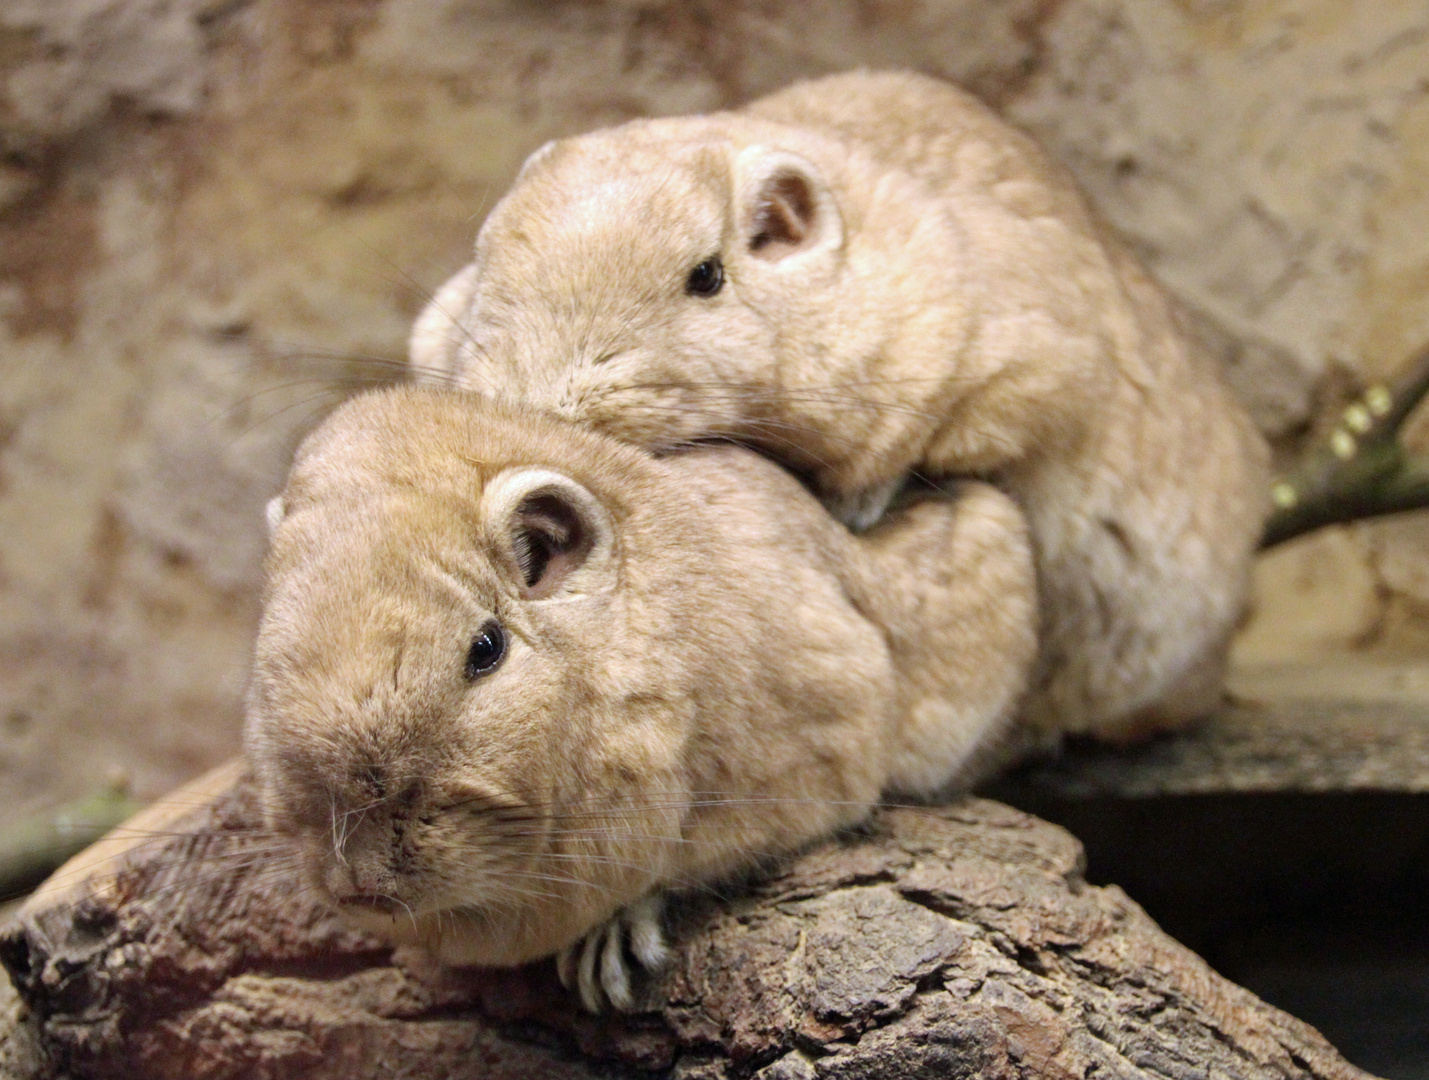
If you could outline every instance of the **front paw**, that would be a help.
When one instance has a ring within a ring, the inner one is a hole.
[[[669,954],[661,925],[662,899],[653,894],[623,909],[557,954],[557,971],[564,987],[578,990],[582,1003],[589,1012],[600,1013],[606,1003],[618,1011],[629,1011],[634,1004],[627,951],[645,972],[656,972],[668,962]]]

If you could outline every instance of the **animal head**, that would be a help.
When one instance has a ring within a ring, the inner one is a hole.
[[[633,834],[675,832],[676,798],[652,799],[644,788],[678,791],[684,739],[679,709],[655,711],[635,724],[623,700],[643,692],[646,666],[631,660],[631,622],[660,623],[623,582],[625,559],[644,554],[620,491],[639,490],[643,473],[636,452],[553,422],[517,420],[448,395],[407,389],[366,396],[344,406],[302,445],[285,491],[269,509],[272,537],[265,610],[256,646],[246,741],[272,827],[294,839],[309,887],[372,929],[431,943],[465,920],[485,931],[469,961],[516,962],[551,950],[550,935],[574,936],[661,872],[657,846],[630,843]],[[679,685],[679,660],[659,665],[662,692]],[[511,918],[519,928],[492,932]]]
[[[474,262],[445,285],[419,319],[411,340],[414,369],[500,399],[514,399],[590,424],[646,447],[665,448],[706,435],[747,434],[761,412],[758,397],[779,392],[779,357],[791,348],[812,349],[829,329],[818,297],[836,284],[844,259],[845,222],[829,182],[809,159],[791,150],[750,140],[716,117],[639,122],[548,145],[528,159],[512,191],[495,207],[478,235]],[[779,429],[769,427],[771,450],[783,450]]]

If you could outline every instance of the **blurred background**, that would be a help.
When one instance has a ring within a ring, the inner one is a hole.
[[[546,140],[632,117],[730,107],[800,77],[860,66],[908,67],[960,82],[1039,137],[1077,176],[1093,203],[1191,310],[1264,429],[1289,456],[1363,384],[1390,375],[1429,335],[1429,10],[1422,2],[1301,0],[725,0],[0,0],[0,802],[7,816],[90,793],[119,777],[146,800],[235,751],[264,541],[262,514],[300,434],[343,396],[395,374],[410,323],[429,291],[464,262],[475,230],[526,154]],[[1242,668],[1272,681],[1279,664],[1311,660],[1328,686],[1351,660],[1364,693],[1429,697],[1429,516],[1409,515],[1323,532],[1273,552],[1259,566],[1256,610],[1237,648]]]

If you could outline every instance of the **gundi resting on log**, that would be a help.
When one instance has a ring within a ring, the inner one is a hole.
[[[148,852],[112,841],[34,898],[7,940],[5,959],[34,1008],[74,942],[57,929],[58,910],[108,926],[109,943],[132,902],[155,926],[192,923],[195,909],[230,922],[276,917],[276,931],[235,927],[249,960],[269,948],[343,969],[392,963],[377,940],[448,963],[504,967],[553,956],[589,1012],[665,1003],[657,1061],[636,1060],[612,1019],[614,1059],[664,1067],[697,1050],[740,1070],[799,1052],[783,1075],[823,1075],[807,1055],[905,1011],[938,980],[950,1002],[995,985],[992,966],[1011,963],[1063,988],[998,992],[1077,1006],[1055,1040],[1019,1048],[938,1012],[958,1033],[939,1042],[1038,1068],[1075,1062],[1167,1071],[1202,1043],[1230,1072],[1351,1074],[1312,1033],[1176,953],[1172,974],[1143,971],[1177,950],[1113,890],[1088,890],[1067,852],[1027,857],[1095,927],[1066,932],[1017,921],[1019,904],[1043,904],[1018,884],[1016,858],[967,891],[967,821],[1036,834],[1047,828],[986,803],[941,813],[884,812],[864,848],[809,856],[756,896],[815,901],[851,884],[886,883],[850,903],[914,905],[918,956],[856,1003],[820,1006],[820,984],[753,1036],[703,999],[729,977],[717,950],[672,961],[661,906],[668,892],[697,895],[858,822],[883,799],[931,799],[1064,732],[1115,738],[1186,724],[1216,700],[1270,491],[1264,445],[1214,367],[1181,332],[1170,302],[1135,262],[1095,226],[1067,178],[1025,137],[946,84],[910,75],[855,74],[797,85],[734,114],[646,121],[543,147],[488,218],[473,262],[443,287],[417,323],[411,355],[422,382],[364,396],[339,409],[301,447],[285,491],[269,505],[273,543],[245,735],[252,776]],[[1164,1028],[1096,1020],[1132,994],[1209,1012]],[[480,1015],[502,1013],[490,987],[525,985],[516,974],[452,993]],[[689,924],[727,948],[729,915],[707,911]],[[954,961],[971,932],[987,945],[979,976]],[[104,1057],[104,1035],[66,1058],[83,1070]],[[555,1025],[593,1046],[595,1021],[568,1017]],[[144,981],[103,991],[108,1002],[145,1000]],[[1097,951],[1063,970],[1038,950]],[[187,878],[153,861],[192,859],[210,873]],[[522,990],[509,1015],[550,1021]],[[979,476],[917,491],[909,477]]]

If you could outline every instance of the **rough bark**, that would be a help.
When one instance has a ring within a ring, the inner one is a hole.
[[[121,1078],[598,1077],[762,1078],[1189,1076],[1346,1078],[1366,1075],[1345,1062],[1314,1030],[1223,979],[1165,934],[1119,889],[1091,887],[1082,878],[1082,847],[1064,830],[994,802],[971,798],[941,809],[885,809],[863,833],[826,843],[742,891],[689,900],[674,917],[677,960],[646,992],[647,1010],[627,1016],[587,1016],[560,987],[549,962],[514,971],[439,970],[412,951],[393,951],[341,927],[268,871],[265,840],[245,777],[233,768],[170,801],[57,875],[6,930],[0,953],[24,999],[24,1029],[11,1043],[27,1052],[32,1075]]]

